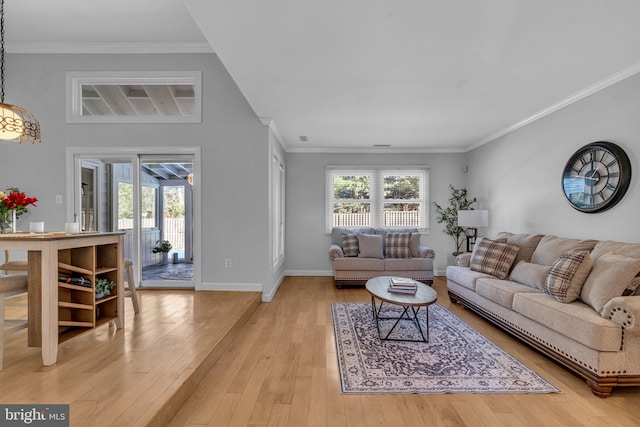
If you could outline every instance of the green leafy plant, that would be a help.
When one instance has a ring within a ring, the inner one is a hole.
[[[458,210],[473,210],[472,205],[477,201],[475,197],[470,199],[468,195],[468,191],[464,188],[457,189],[450,185],[451,196],[449,199],[449,205],[445,208],[434,201],[437,215],[436,219],[438,223],[445,223],[445,227],[444,232],[452,237],[456,246],[456,253],[461,252],[461,248],[465,235],[465,228],[457,226]]]
[[[100,277],[96,279],[95,292],[97,296],[102,297],[108,296],[111,294],[111,290],[115,287],[116,283],[112,281],[105,278]]]
[[[161,243],[159,239],[156,243],[156,245],[152,250],[153,253],[169,253],[172,248],[172,244],[167,240],[163,240]]]

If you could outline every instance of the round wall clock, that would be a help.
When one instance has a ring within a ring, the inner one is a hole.
[[[622,148],[611,142],[600,141],[588,144],[577,150],[570,158],[564,168],[562,179],[562,187],[565,195],[571,206],[582,212],[591,213],[601,212],[612,207],[621,200],[629,187],[631,176],[631,166],[629,158]]]

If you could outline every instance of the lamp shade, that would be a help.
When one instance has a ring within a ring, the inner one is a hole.
[[[488,210],[459,210],[457,220],[458,226],[463,227],[484,227],[488,226]]]

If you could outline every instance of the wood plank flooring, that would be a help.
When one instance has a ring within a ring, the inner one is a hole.
[[[59,345],[58,364],[43,368],[40,348],[28,348],[26,330],[5,337],[4,371],[0,371],[0,404],[19,403],[70,404],[71,426],[126,426],[165,425],[204,376],[213,368],[214,364],[261,302],[261,294],[254,292],[201,292],[174,290],[139,290],[138,295],[141,307],[140,313],[134,315],[131,302],[125,298],[126,322],[124,331],[105,325]],[[16,318],[26,315],[26,307],[12,306],[7,308],[7,317]]]
[[[171,426],[444,426],[628,426],[640,426],[640,388],[618,388],[608,400],[594,397],[584,381],[462,307],[449,302],[444,278],[437,277],[434,286],[439,295],[439,302],[525,364],[562,390],[562,394],[499,395],[465,394],[423,395],[344,395],[340,393],[330,302],[370,301],[365,289],[335,289],[330,277],[286,277],[272,302],[261,304],[239,334],[170,422]]]
[[[449,304],[444,278],[437,277],[434,286],[439,295],[439,302],[525,364],[562,390],[563,394],[501,395],[461,394],[439,395],[344,395],[340,393],[330,302],[370,301],[364,288],[336,289],[330,277],[286,277],[272,302],[261,304],[258,293],[204,292],[165,290],[139,291],[143,311],[134,317],[130,301],[126,301],[127,323],[124,333],[105,326],[61,345],[58,364],[46,368],[41,365],[40,349],[26,347],[26,330],[5,338],[5,370],[0,372],[0,403],[70,403],[72,426],[263,426],[548,426],[640,426],[640,388],[618,388],[609,399],[600,399],[592,395],[584,381],[460,306]]]

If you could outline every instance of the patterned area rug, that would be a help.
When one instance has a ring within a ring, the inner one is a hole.
[[[162,279],[173,280],[193,280],[193,269],[180,269],[178,270],[171,271],[169,272],[161,273],[160,276]]]
[[[370,303],[332,303],[332,310],[342,393],[348,394],[369,394],[384,393],[391,394],[414,393],[428,394],[445,393],[552,393],[561,391],[522,364],[438,303],[429,306],[429,342],[380,341]],[[406,339],[419,339],[416,325],[410,321],[401,321],[390,337]],[[381,314],[389,317],[399,315],[398,306],[384,304]],[[392,321],[382,321],[380,325],[383,335],[393,325]],[[423,310],[419,315],[422,328],[427,328]]]

